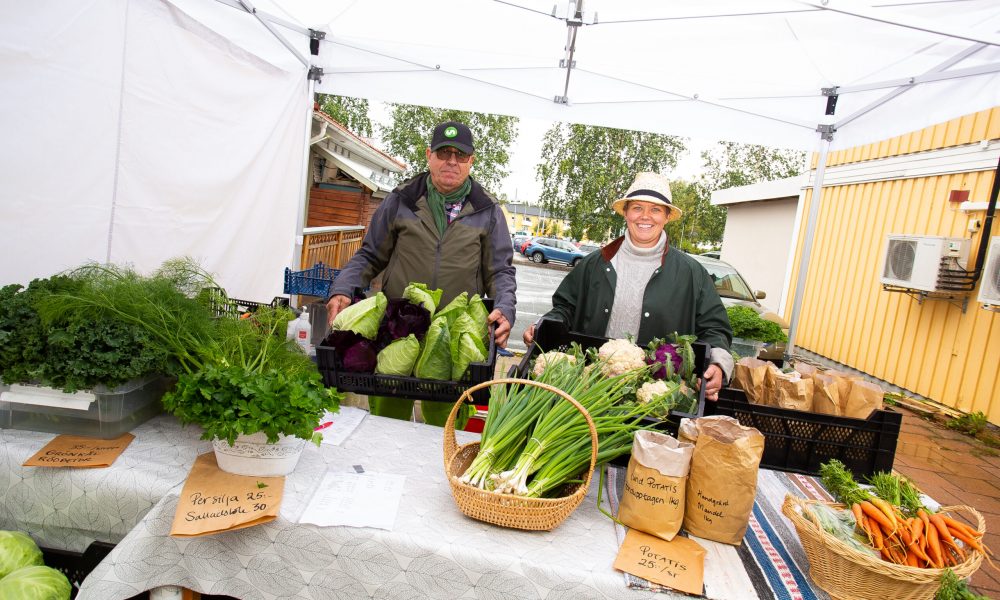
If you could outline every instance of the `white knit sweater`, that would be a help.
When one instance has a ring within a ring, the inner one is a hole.
[[[627,233],[619,250],[612,259],[611,263],[616,273],[615,296],[605,335],[610,338],[623,338],[629,335],[637,337],[641,321],[643,297],[646,286],[653,273],[660,267],[663,253],[666,243],[666,234],[662,231],[658,243],[652,247],[641,248],[634,245]]]

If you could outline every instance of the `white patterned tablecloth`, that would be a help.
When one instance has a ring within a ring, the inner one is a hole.
[[[226,595],[247,600],[289,598],[318,600],[367,598],[388,599],[538,599],[557,600],[670,598],[662,594],[627,589],[621,573],[611,568],[618,546],[613,523],[596,509],[596,479],[585,502],[564,522],[552,532],[523,532],[496,527],[467,518],[456,507],[443,471],[442,428],[377,417],[368,416],[342,446],[307,446],[294,473],[287,477],[280,518],[265,525],[198,538],[173,538],[168,535],[178,500],[179,487],[166,494],[84,582],[80,600],[118,600],[158,586],[178,585],[203,593]],[[368,528],[320,527],[295,523],[323,474],[329,470],[354,471],[356,465],[369,472],[401,474],[407,478],[393,531]],[[459,433],[460,444],[477,436]]]
[[[198,440],[202,431],[196,427],[182,428],[174,418],[161,415],[135,428],[132,432],[136,437],[111,467],[90,469],[23,467],[25,461],[48,443],[56,434],[0,428],[0,529],[26,531],[43,547],[82,553],[93,541],[120,542],[168,492],[183,483],[196,456],[211,449],[210,442]]]

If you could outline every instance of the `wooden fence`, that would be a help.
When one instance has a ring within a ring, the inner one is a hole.
[[[361,246],[365,231],[365,226],[327,226],[307,228],[303,229],[304,237],[301,260],[301,269],[307,269],[320,262],[330,267],[337,269],[342,268]]]

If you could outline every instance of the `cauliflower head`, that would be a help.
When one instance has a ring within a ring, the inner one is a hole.
[[[536,359],[531,373],[536,377],[541,376],[547,368],[561,361],[567,361],[571,365],[576,363],[576,357],[567,353],[555,351],[551,351],[541,354]]]
[[[670,386],[665,380],[656,380],[646,382],[637,390],[636,395],[637,401],[643,404],[647,404],[666,394],[671,393],[677,389],[677,386]]]
[[[628,339],[613,339],[603,344],[598,351],[598,357],[602,365],[602,371],[606,376],[613,377],[635,369],[646,367],[645,351]]]

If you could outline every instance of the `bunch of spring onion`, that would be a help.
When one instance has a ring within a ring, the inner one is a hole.
[[[491,491],[531,497],[556,496],[565,484],[574,482],[589,466],[592,446],[586,419],[573,405],[549,391],[533,386],[494,387],[478,455],[460,479],[467,484]],[[599,367],[585,366],[583,362],[558,361],[534,379],[564,391],[580,403],[590,414],[598,435],[597,463],[601,464],[630,451],[634,432],[639,429],[642,418],[663,409],[659,402],[641,403],[621,403],[622,399],[634,393],[635,385],[646,376],[651,367],[639,368],[611,377],[604,375]]]

